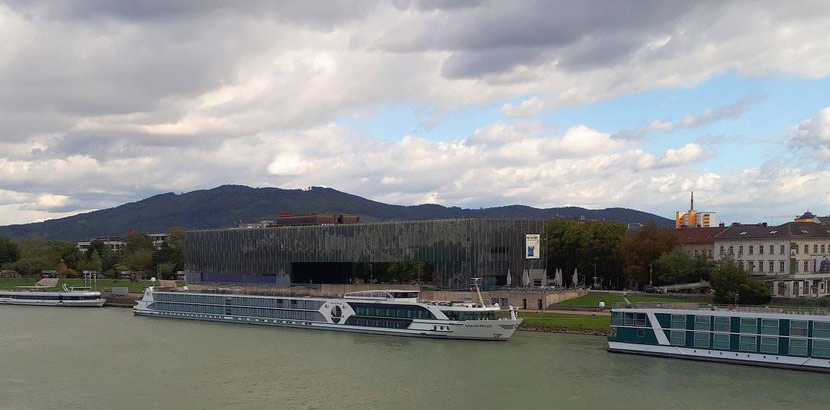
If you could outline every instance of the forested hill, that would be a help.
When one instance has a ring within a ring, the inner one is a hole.
[[[102,236],[123,236],[131,228],[139,232],[163,232],[172,227],[202,228],[236,227],[240,221],[255,222],[264,219],[275,219],[280,211],[290,211],[296,214],[321,213],[359,214],[362,221],[467,218],[499,218],[544,219],[558,216],[617,221],[628,223],[642,223],[653,221],[660,225],[671,225],[673,221],[650,213],[624,208],[611,208],[596,210],[573,207],[541,209],[519,205],[480,209],[476,210],[433,205],[400,206],[381,203],[328,188],[315,187],[307,190],[288,190],[276,188],[254,188],[236,185],[227,185],[207,190],[199,190],[181,194],[166,193],[116,207],[43,222],[0,227],[0,235],[20,239],[32,234],[53,239],[79,240]]]

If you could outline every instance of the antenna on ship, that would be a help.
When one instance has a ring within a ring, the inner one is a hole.
[[[473,279],[475,289],[480,303],[483,308],[485,305],[480,291],[479,282],[482,278],[478,277],[471,278],[472,281]]]

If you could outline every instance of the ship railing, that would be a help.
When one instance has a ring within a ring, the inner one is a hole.
[[[830,309],[813,307],[783,306],[746,306],[724,305],[693,303],[634,303],[628,304],[619,302],[614,304],[614,308],[663,309],[696,310],[721,311],[730,311],[754,313],[772,313],[802,315],[820,315],[818,316],[830,315]]]

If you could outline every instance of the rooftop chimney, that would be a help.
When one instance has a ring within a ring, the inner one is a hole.
[[[691,197],[690,206],[690,210],[693,211],[694,209],[694,198],[693,191],[691,191]]]

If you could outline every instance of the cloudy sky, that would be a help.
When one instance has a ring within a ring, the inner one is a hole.
[[[388,203],[403,204],[435,203],[473,208],[512,204],[538,206],[631,207],[668,217],[688,207],[689,190],[694,190],[698,209],[718,212],[721,221],[783,222],[808,209],[822,215],[830,214],[830,3],[823,1],[538,1],[315,1],[249,2],[145,0],[141,1],[85,0],[74,1],[0,0],[0,224],[32,222],[113,206],[163,192],[184,192],[228,183],[289,188],[326,186]]]

